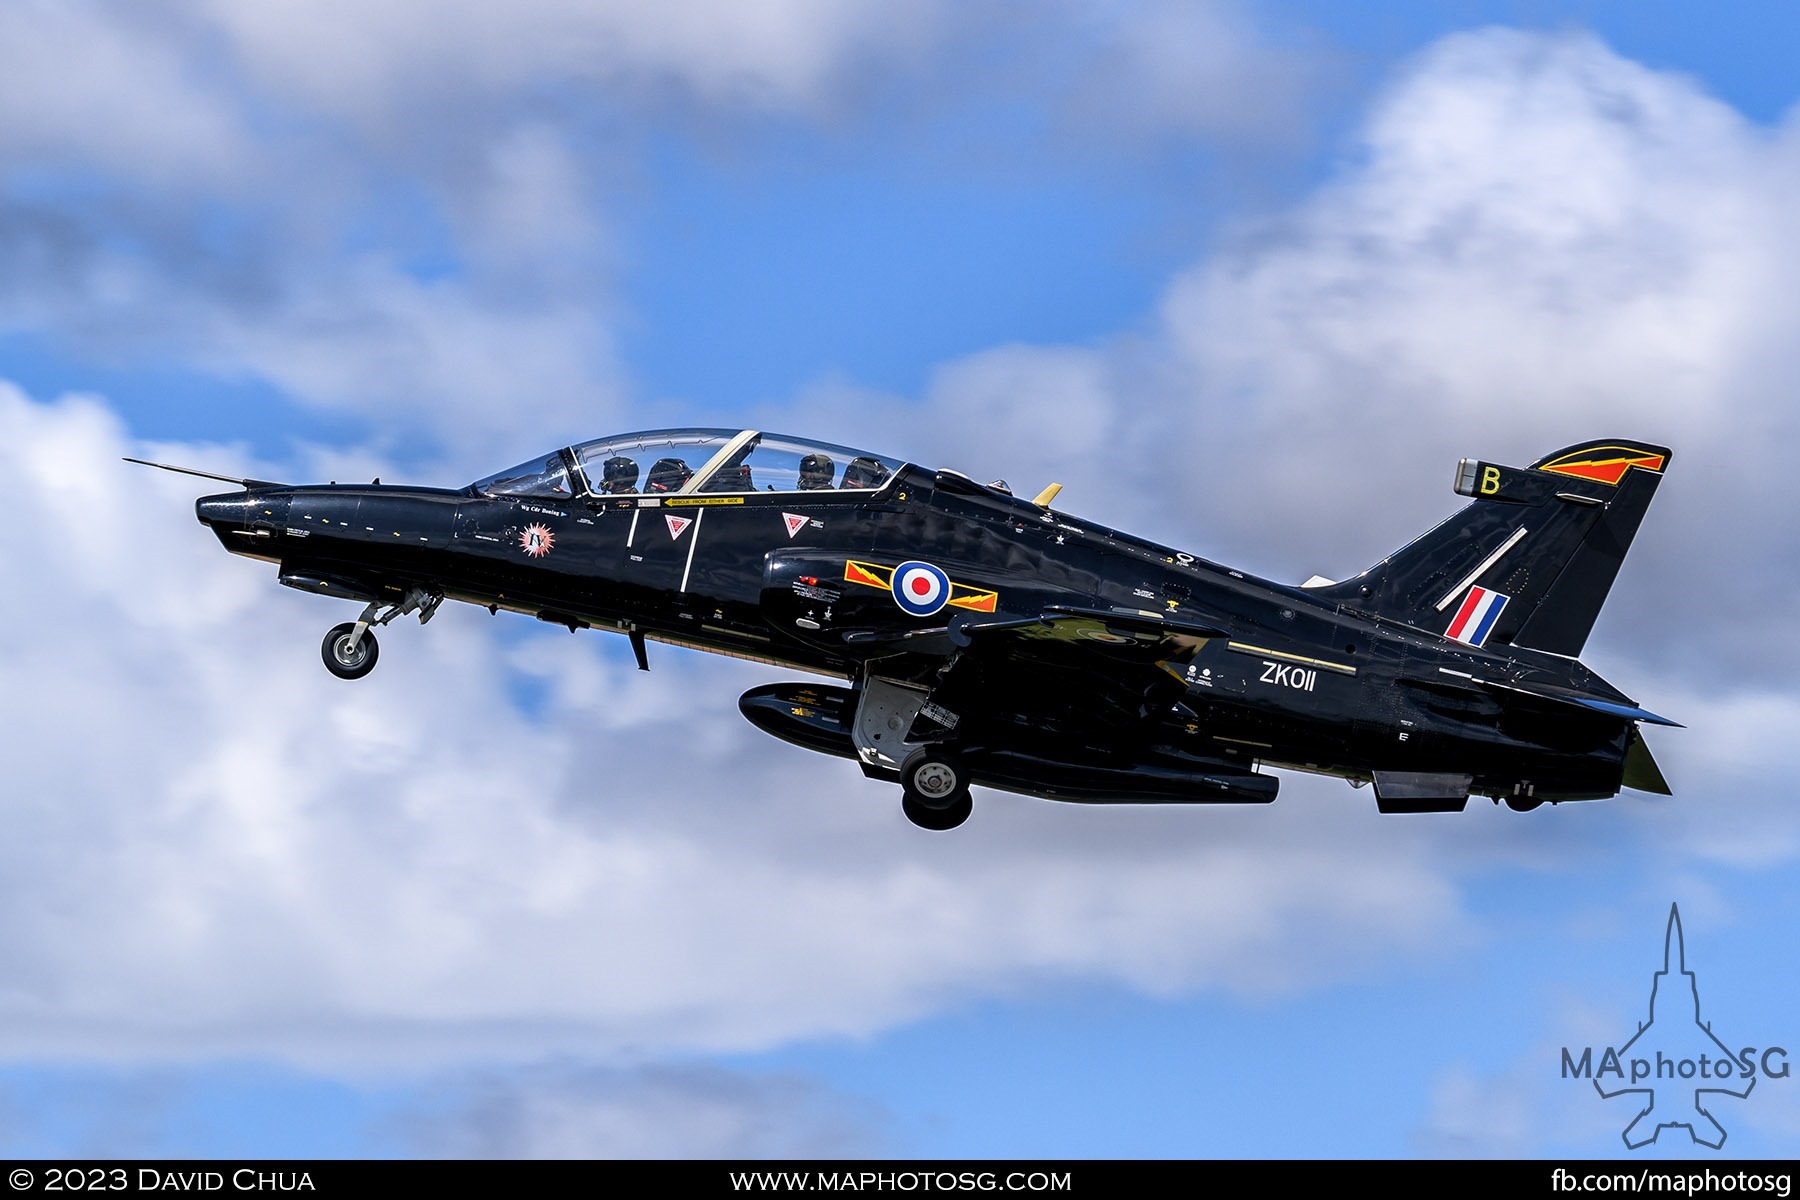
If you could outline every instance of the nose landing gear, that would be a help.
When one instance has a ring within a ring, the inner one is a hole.
[[[421,626],[429,621],[443,599],[442,594],[411,587],[399,603],[370,602],[356,622],[342,623],[328,631],[321,648],[324,665],[334,676],[349,680],[359,679],[372,671],[378,658],[379,646],[370,626],[387,624],[397,617],[418,611]]]

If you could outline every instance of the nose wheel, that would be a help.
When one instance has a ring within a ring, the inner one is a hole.
[[[346,622],[333,627],[326,635],[321,648],[324,665],[334,675],[343,679],[358,679],[368,674],[375,666],[379,651],[377,640],[372,632],[365,626],[359,631],[358,623]]]
[[[349,680],[359,679],[373,671],[380,649],[371,626],[388,624],[396,617],[417,611],[421,625],[429,621],[443,599],[443,595],[411,587],[400,603],[389,604],[374,600],[367,606],[357,621],[339,624],[328,631],[320,648],[324,665],[336,677]]]
[[[929,746],[913,751],[902,765],[900,774],[903,789],[902,812],[914,824],[927,830],[942,831],[956,828],[965,822],[972,813],[972,799],[969,789],[970,776],[961,759],[952,752],[935,746]]]

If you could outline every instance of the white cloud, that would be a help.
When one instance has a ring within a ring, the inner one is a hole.
[[[364,419],[378,438],[423,434],[460,463],[472,448],[571,436],[606,425],[623,392],[613,355],[614,271],[595,181],[623,173],[622,150],[565,107],[520,102],[521,94],[578,81],[634,86],[634,74],[684,73],[732,95],[767,92],[779,104],[808,93],[865,34],[911,23],[882,9],[830,3],[653,11],[640,6],[540,3],[524,11],[487,5],[221,6],[172,0],[151,6],[97,3],[13,6],[0,19],[0,62],[10,82],[0,106],[0,325],[109,362],[175,362],[227,378],[261,378],[301,401]]]
[[[1089,145],[1112,145],[1153,112],[1156,135],[1213,139],[1250,120],[1261,137],[1276,103],[1242,103],[1244,73],[1285,80],[1294,74],[1236,6],[1164,6],[1144,15],[1073,2],[1035,14],[1027,37],[1000,10],[819,0],[662,6],[583,0],[529,0],[528,4],[285,2],[251,5],[171,0],[145,5],[85,0],[71,5],[24,4],[0,16],[0,64],[9,80],[0,114],[0,330],[29,331],[88,360],[176,363],[225,378],[265,380],[299,402],[358,418],[387,447],[423,442],[460,465],[527,430],[569,439],[606,427],[632,390],[616,362],[618,268],[606,206],[641,185],[649,139],[704,124],[712,152],[743,153],[734,135],[765,119],[815,137],[881,109],[886,87],[932,94],[907,120],[954,129],[997,100],[1024,113],[1078,111],[1104,127]],[[1145,99],[1121,104],[1118,79]]]
[[[1759,130],[1685,80],[1634,65],[1587,36],[1543,37],[1491,30],[1449,38],[1425,54],[1377,106],[1354,161],[1337,181],[1287,217],[1253,230],[1175,285],[1164,309],[1169,337],[1205,392],[1184,423],[1196,443],[1218,428],[1226,469],[1214,476],[1231,489],[1252,484],[1276,521],[1310,524],[1294,534],[1323,560],[1383,491],[1442,506],[1441,475],[1463,453],[1519,461],[1584,437],[1624,435],[1663,441],[1678,453],[1667,490],[1646,524],[1647,540],[1691,555],[1689,571],[1738,587],[1769,576],[1745,537],[1718,538],[1724,513],[1790,534],[1792,476],[1778,465],[1795,420],[1778,381],[1793,368],[1791,279],[1800,243],[1788,198],[1800,143],[1794,129]],[[1330,575],[1358,569],[1374,557],[1336,560]]]
[[[1276,44],[1240,4],[1157,2],[1126,5],[1078,2],[1063,6],[1072,30],[1090,52],[1078,56],[1067,84],[1062,119],[1067,127],[1107,139],[1147,138],[1154,142],[1197,135],[1230,143],[1290,140],[1301,126],[1309,76],[1319,66],[1301,46]]]
[[[942,16],[938,3],[889,7],[850,0],[787,0],[749,5],[722,2],[653,7],[624,0],[531,0],[502,7],[469,0],[436,3],[396,0],[374,6],[343,0],[277,2],[248,6],[210,0],[197,0],[190,6],[230,38],[254,76],[318,108],[382,122],[418,104],[441,104],[472,93],[502,96],[546,82],[653,85],[667,80],[713,104],[780,108],[813,103],[860,60],[913,54],[929,41]]]
[[[382,1122],[381,1135],[393,1139],[410,1155],[485,1158],[774,1158],[789,1159],[890,1157],[889,1118],[869,1102],[832,1091],[802,1077],[755,1077],[701,1065],[619,1069],[541,1067],[456,1082],[425,1105]]]
[[[0,106],[0,164],[22,160],[63,168],[114,173],[191,196],[198,187],[216,188],[233,175],[250,151],[250,137],[200,46],[175,36],[142,6],[105,4],[87,0],[53,3],[29,0],[0,8]],[[92,191],[92,177],[76,183],[77,192]]]
[[[347,116],[377,135],[422,109],[511,103],[514,96],[550,85],[628,95],[639,104],[681,95],[716,114],[797,114],[828,124],[838,123],[889,84],[929,94],[908,105],[931,117],[966,116],[985,102],[1017,103],[1048,121],[1060,135],[1090,143],[1195,138],[1244,143],[1293,136],[1314,63],[1307,51],[1277,43],[1241,4],[1227,2],[1118,5],[1105,0],[1064,0],[1019,13],[1003,5],[883,4],[860,0],[784,0],[748,5],[720,1],[652,7],[624,0],[529,0],[500,8],[468,0],[439,3],[399,0],[372,7],[341,0],[236,5],[220,0],[193,0],[180,6],[224,35],[252,77],[310,109]]]

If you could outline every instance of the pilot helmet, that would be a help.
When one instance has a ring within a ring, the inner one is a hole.
[[[633,459],[616,455],[605,460],[603,464],[603,475],[602,490],[609,493],[621,493],[635,489],[639,474],[639,468]]]
[[[859,456],[851,461],[845,470],[842,486],[846,488],[876,488],[887,480],[889,473],[888,469],[873,457]]]
[[[652,465],[647,478],[648,489],[657,492],[671,492],[679,490],[691,477],[692,472],[681,458],[660,458]]]
[[[832,487],[835,468],[833,460],[827,455],[820,453],[810,453],[801,458],[799,466],[799,488],[804,489],[820,489]]]

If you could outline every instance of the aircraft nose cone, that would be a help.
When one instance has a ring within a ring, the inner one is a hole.
[[[202,497],[196,501],[196,516],[201,523],[215,527],[225,525],[246,523],[249,495],[246,491]]]
[[[202,497],[196,501],[195,509],[198,520],[212,531],[224,547],[231,552],[274,560],[275,548],[285,531],[289,499],[285,494],[272,494],[266,490],[248,490]]]

